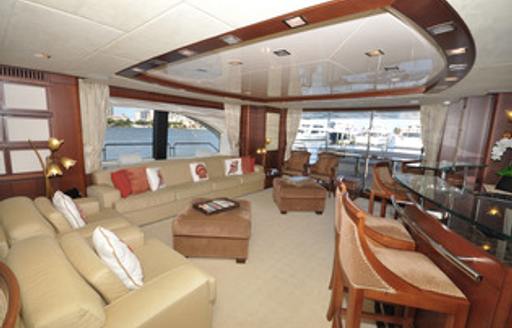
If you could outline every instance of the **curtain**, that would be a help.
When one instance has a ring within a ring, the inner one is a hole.
[[[302,108],[290,108],[287,110],[286,127],[286,138],[285,161],[290,157],[293,144],[296,138],[302,116]]]
[[[229,143],[231,150],[231,155],[235,156],[239,156],[240,124],[241,106],[237,104],[233,104],[225,103],[224,105],[225,121],[226,129]]]
[[[101,168],[102,156],[102,150],[104,141],[104,137],[107,124],[106,120],[107,114],[111,111],[109,99],[109,88],[107,84],[91,80],[79,79],[79,94],[82,129],[84,149],[85,170],[87,174],[95,171]]]
[[[424,154],[423,163],[427,165],[432,165],[436,163],[441,143],[447,115],[448,107],[442,104],[436,104],[432,105],[425,105],[421,106],[420,114],[421,130],[421,134],[424,150]]]

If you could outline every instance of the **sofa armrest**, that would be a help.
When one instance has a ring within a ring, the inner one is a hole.
[[[115,229],[114,232],[117,236],[120,239],[130,247],[131,249],[135,249],[144,246],[144,235],[142,231],[139,227],[131,225],[126,227]]]
[[[126,294],[105,307],[106,317],[105,327],[166,327],[170,326],[184,328],[211,327],[212,313],[212,303],[210,299],[210,290],[208,284],[208,277],[192,265],[186,264],[144,283],[143,287]]]
[[[88,197],[84,198],[80,198],[74,199],[74,201],[78,206],[79,208],[83,210],[85,216],[86,216],[98,213],[100,210],[100,206],[99,201],[95,198]]]
[[[119,191],[115,188],[111,186],[105,185],[94,185],[87,187],[87,192],[88,196],[92,197],[98,200],[101,208],[112,208],[114,203],[118,200],[121,199],[121,195]]]

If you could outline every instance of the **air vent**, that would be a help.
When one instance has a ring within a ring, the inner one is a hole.
[[[23,68],[15,67],[0,65],[0,76],[7,77],[30,80],[43,81],[47,80],[46,74],[40,71]]]
[[[288,56],[291,54],[288,50],[284,49],[278,49],[280,50],[276,50],[272,52],[277,56],[281,57]]]
[[[397,66],[385,66],[384,69],[385,71],[390,72],[391,70],[391,72],[395,71],[393,72],[399,71],[399,67]]]

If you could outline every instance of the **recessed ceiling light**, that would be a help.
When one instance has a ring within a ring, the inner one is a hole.
[[[234,66],[242,65],[244,63],[241,60],[235,59],[236,60],[232,60],[228,61],[228,64]]]
[[[189,57],[195,55],[196,53],[195,51],[188,49],[182,49],[178,51],[178,53],[186,57]]]
[[[242,40],[238,37],[234,35],[230,34],[220,37],[220,39],[229,45],[232,45],[240,43]]]
[[[36,53],[35,52],[34,57],[44,59],[50,59],[51,57],[51,55],[50,54],[41,52],[42,53]]]
[[[447,82],[454,82],[459,80],[459,78],[455,76],[448,76],[450,77],[445,77],[444,81],[445,80]]]
[[[461,55],[466,53],[467,52],[467,48],[465,47],[461,47],[459,48],[447,49],[446,52],[447,55],[450,56]]]
[[[293,28],[301,27],[302,26],[307,25],[307,21],[301,16],[297,16],[295,17],[294,17],[286,19],[283,21],[288,27]]]
[[[365,53],[366,56],[371,57],[376,57],[384,55],[384,54],[383,50],[379,49],[373,49],[375,50],[371,50]]]
[[[399,71],[399,67],[397,66],[385,66],[384,69],[386,71]]]
[[[467,64],[463,63],[461,64],[450,64],[448,67],[450,71],[461,71],[466,69],[467,68]]]
[[[280,57],[288,56],[292,54],[291,53],[285,49],[281,49],[273,51],[274,54]]]
[[[391,77],[391,82],[399,82],[401,79],[398,77],[393,77],[392,79]]]
[[[428,31],[433,35],[438,35],[454,31],[456,28],[454,22],[451,21],[443,23],[434,25],[427,28]]]
[[[131,69],[133,70],[132,71],[139,73],[145,72],[144,71],[144,70],[140,68],[136,67]]]
[[[448,100],[447,100],[442,103],[445,105],[449,105],[452,103]]]

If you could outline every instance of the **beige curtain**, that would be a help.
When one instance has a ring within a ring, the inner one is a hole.
[[[235,156],[239,156],[239,142],[240,124],[241,106],[237,104],[233,104],[225,103],[224,106],[225,123],[227,132],[228,139],[231,150],[231,155]]]
[[[436,163],[443,135],[443,131],[447,115],[448,107],[442,104],[436,104],[432,105],[427,105],[421,106],[420,116],[422,139],[424,150],[424,154],[423,163],[427,165],[432,165]]]
[[[287,110],[286,127],[286,140],[285,161],[290,157],[293,144],[295,141],[300,124],[301,119],[302,115],[302,108],[290,108]]]
[[[83,137],[84,151],[85,169],[86,173],[90,173],[101,168],[102,156],[102,150],[107,122],[106,123],[107,114],[111,112],[109,98],[109,88],[107,84],[91,80],[79,79],[79,95]]]

